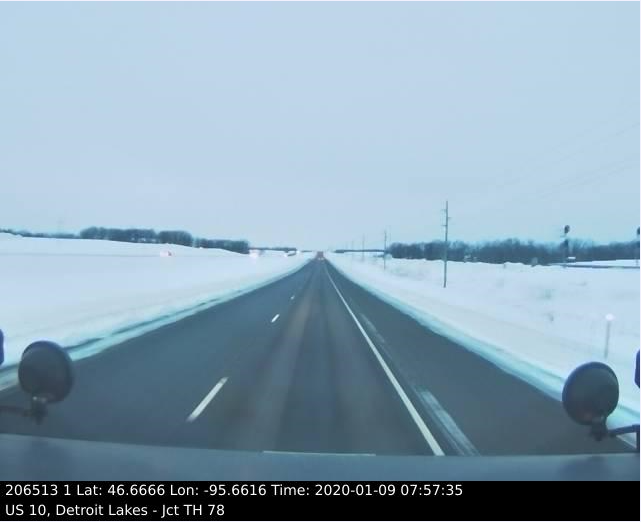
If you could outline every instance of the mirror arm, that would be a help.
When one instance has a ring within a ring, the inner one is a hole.
[[[39,397],[32,397],[31,401],[31,405],[30,414],[34,419],[37,424],[41,424],[42,420],[43,420],[47,413],[47,403],[46,399]]]
[[[640,448],[640,425],[638,424],[620,427],[612,429],[608,429],[604,420],[593,423],[590,427],[590,436],[594,437],[596,441],[600,441],[607,437],[616,437],[621,435],[633,433],[636,434],[636,451],[639,452]]]
[[[595,440],[600,441],[604,439],[610,433],[606,425],[605,418],[595,422],[590,425],[590,431],[589,433]]]
[[[640,427],[637,423],[636,425],[632,425],[613,429],[609,430],[609,433],[612,437],[624,434],[633,433],[639,433]]]
[[[639,452],[640,450],[640,424],[632,425],[608,430],[608,434],[612,437],[614,437],[625,434],[634,433],[636,434],[636,451]]]

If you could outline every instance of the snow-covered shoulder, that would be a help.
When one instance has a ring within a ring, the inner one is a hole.
[[[620,270],[566,269],[562,267],[532,267],[520,264],[448,263],[448,285],[443,289],[443,262],[436,261],[388,259],[385,272],[381,258],[368,257],[362,263],[359,256],[328,254],[329,261],[348,277],[437,332],[482,355],[504,369],[531,383],[554,397],[559,398],[565,379],[576,366],[591,360],[604,361],[616,371],[621,389],[621,401],[614,420],[639,423],[639,390],[633,381],[635,355],[639,347],[640,278],[638,270]]]
[[[35,340],[48,339],[67,347],[93,341],[102,347],[181,317],[284,276],[298,269],[310,258],[306,255],[287,256],[279,255],[254,257],[222,250],[193,248],[175,245],[138,244],[96,240],[28,238],[2,234],[0,238],[0,325],[5,337],[5,365],[16,363],[25,347]]]

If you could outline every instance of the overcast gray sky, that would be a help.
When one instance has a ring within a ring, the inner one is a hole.
[[[310,248],[341,247],[366,235],[368,245],[379,243],[386,228],[394,240],[428,240],[440,236],[444,200],[450,199],[452,237],[467,240],[513,236],[555,241],[563,224],[571,224],[575,235],[599,240],[632,239],[639,222],[639,2],[552,3],[0,3],[0,227],[75,231],[90,225],[181,228],[206,237],[246,238],[255,244],[290,244]]]

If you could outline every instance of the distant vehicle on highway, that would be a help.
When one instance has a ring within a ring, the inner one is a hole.
[[[325,259],[324,258],[324,255],[322,251],[318,251],[316,255],[316,259],[321,260]]]

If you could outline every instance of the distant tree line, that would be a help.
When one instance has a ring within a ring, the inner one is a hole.
[[[297,248],[295,247],[280,246],[276,246],[274,247],[253,247],[253,249],[258,250],[264,250],[277,251],[288,252],[297,250]]]
[[[65,233],[35,233],[23,230],[18,231],[10,229],[0,229],[0,232],[15,234],[25,237],[79,239],[95,239],[134,243],[146,243],[171,244],[202,248],[217,248],[245,254],[249,253],[249,242],[245,240],[215,239],[210,239],[194,237],[189,232],[177,230],[164,230],[156,232],[152,229],[126,228],[127,229],[99,227],[93,226],[82,230],[79,234]]]
[[[117,241],[140,243],[149,243],[172,244],[208,249],[213,248],[223,249],[235,252],[246,254],[249,252],[249,242],[245,240],[215,239],[211,239],[195,237],[189,232],[178,230],[164,230],[156,232],[154,229],[138,229],[134,228],[124,229],[94,227],[90,227],[80,232],[79,237],[83,239],[103,239]]]
[[[138,243],[161,243],[168,242],[160,240],[158,233],[152,229],[144,229],[130,228],[126,229],[97,227],[93,226],[82,230],[79,234],[79,239],[95,239],[116,241]]]
[[[359,249],[353,248],[355,249],[337,249],[333,251],[336,253],[340,253],[359,252],[374,253],[378,252],[382,254],[383,253],[383,249],[371,248]],[[389,253],[389,249],[388,247],[388,251]]]
[[[60,232],[56,233],[48,233],[32,232],[25,230],[20,230],[8,229],[0,228],[0,233],[7,233],[15,235],[19,235],[23,237],[44,238],[71,239],[79,237],[75,234],[71,233]]]
[[[450,242],[448,249],[448,259],[452,261],[474,261],[488,263],[503,263],[508,262],[529,264],[534,261],[538,264],[546,264],[563,262],[565,255],[561,244],[557,245],[552,243],[539,243],[531,241],[523,241],[511,238],[507,239],[473,244],[461,241]],[[569,255],[580,261],[593,261],[623,259],[636,259],[638,255],[638,245],[636,241],[624,242],[613,242],[606,244],[597,244],[591,241],[581,240],[570,240]],[[443,258],[444,248],[444,241],[433,241],[417,243],[393,243],[388,248],[388,252],[393,258],[438,260]]]
[[[571,242],[570,255],[576,255],[575,252],[578,252],[579,256],[576,260],[597,261],[601,261],[617,259],[639,259],[639,247],[638,242],[634,241],[626,242],[613,242],[606,244],[596,244],[590,241],[583,241],[577,240]]]
[[[217,248],[245,254],[249,253],[249,243],[244,240],[209,239],[197,238],[195,241],[194,246],[202,248]]]

